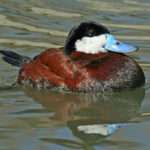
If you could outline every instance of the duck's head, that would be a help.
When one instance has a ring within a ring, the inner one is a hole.
[[[67,38],[64,50],[67,55],[71,54],[73,51],[77,51],[89,54],[95,54],[101,52],[110,52],[108,51],[119,53],[125,53],[132,52],[137,50],[137,47],[133,46],[129,44],[123,43],[117,40],[110,32],[106,27],[102,25],[95,22],[82,22],[77,26],[72,29],[69,34]]]

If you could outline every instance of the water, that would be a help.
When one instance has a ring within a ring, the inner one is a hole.
[[[149,150],[150,144],[150,91],[149,87],[150,83],[150,43],[150,20],[149,16],[150,10],[149,8],[150,4],[150,0],[107,0],[103,1],[95,0],[32,0],[0,0],[0,49],[9,49],[28,56],[34,56],[48,47],[58,47],[63,45],[68,31],[75,25],[84,20],[93,20],[107,25],[116,36],[120,39],[135,44],[140,47],[140,51],[130,54],[142,67],[146,76],[146,82],[145,89],[139,89],[131,91],[127,91],[112,94],[108,93],[101,95],[76,94],[42,91],[38,91],[30,89],[26,89],[16,88],[11,85],[15,82],[18,71],[18,69],[7,64],[0,59],[0,150],[36,150],[41,149],[45,150],[49,149],[64,150],[78,149],[93,150],[127,150]]]

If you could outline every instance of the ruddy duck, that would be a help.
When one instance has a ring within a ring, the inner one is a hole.
[[[107,28],[100,24],[93,22],[82,22],[71,30],[67,38],[64,48],[54,49],[56,48],[51,48],[43,52],[32,59],[28,57],[20,55],[10,51],[1,50],[0,53],[4,54],[3,55],[3,59],[7,62],[13,65],[21,67],[18,76],[17,82],[22,85],[30,85],[37,88],[48,89],[57,88],[61,88],[72,91],[80,92],[96,92],[113,91],[117,90],[135,88],[140,86],[145,83],[145,79],[144,74],[142,70],[138,64],[130,57],[125,55],[124,53],[132,52],[137,50],[137,47],[127,44],[121,42],[116,39],[110,32]]]

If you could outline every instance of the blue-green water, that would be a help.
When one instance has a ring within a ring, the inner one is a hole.
[[[150,20],[149,16],[150,12],[150,0],[107,0],[103,1],[97,0],[20,0],[0,0],[0,49],[9,49],[28,56],[34,56],[48,47],[58,47],[63,45],[68,31],[75,25],[82,21],[89,20],[94,20],[107,26],[118,39],[132,43],[140,47],[140,51],[130,54],[142,67],[146,76],[146,82],[145,89],[138,89],[131,91],[126,91],[119,93],[106,93],[102,95],[75,94],[44,91],[38,91],[30,89],[23,89],[11,86],[16,80],[18,69],[7,64],[0,59],[0,150],[36,150],[40,149],[47,150],[69,150],[73,149],[98,150],[149,150],[150,146],[150,89],[148,88],[150,84],[150,33]]]

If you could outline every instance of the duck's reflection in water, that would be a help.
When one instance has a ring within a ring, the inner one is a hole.
[[[116,132],[120,128],[126,126],[128,123],[135,122],[140,114],[139,110],[143,99],[145,94],[144,88],[141,88],[133,90],[120,92],[110,93],[96,94],[74,93],[64,93],[44,91],[37,91],[27,88],[24,89],[28,95],[41,104],[49,111],[54,113],[51,119],[56,121],[65,122],[70,129],[74,135],[82,140],[84,144],[87,143],[93,144],[100,140],[102,140]],[[73,144],[71,145],[76,145],[76,142],[69,139],[59,139],[59,136],[56,140],[51,138],[45,140],[53,143],[67,146]],[[78,146],[82,144],[78,143]]]

